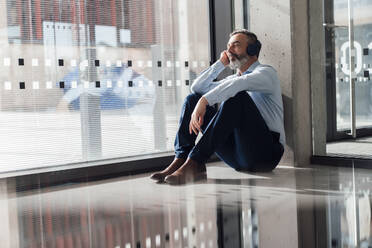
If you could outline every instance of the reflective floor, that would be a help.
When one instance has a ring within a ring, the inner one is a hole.
[[[359,157],[371,159],[372,157],[371,153],[372,149],[372,137],[361,137],[363,138],[349,139],[338,141],[327,143],[326,147],[327,151],[327,155],[332,156],[332,155],[345,157],[346,156],[355,157]]]
[[[270,173],[253,174],[237,172],[220,163],[213,163],[208,165],[208,181],[182,186],[172,186],[151,182],[146,174],[81,184],[66,185],[20,192],[16,192],[17,184],[11,180],[1,182],[0,215],[0,247],[105,247],[120,248],[157,247],[203,248],[215,247],[371,247],[371,206],[372,170],[329,167],[292,168],[283,166]]]

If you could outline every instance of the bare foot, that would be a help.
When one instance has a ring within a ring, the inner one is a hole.
[[[150,176],[151,179],[161,182],[163,182],[165,177],[173,173],[174,172],[183,165],[186,160],[187,159],[179,158],[175,158],[173,161],[167,168],[160,172],[155,173]]]

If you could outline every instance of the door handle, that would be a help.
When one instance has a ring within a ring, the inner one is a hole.
[[[348,26],[341,25],[337,25],[333,23],[323,23],[323,27],[328,28],[326,29],[341,28],[348,28]]]

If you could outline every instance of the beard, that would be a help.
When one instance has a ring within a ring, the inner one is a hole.
[[[231,54],[231,58],[228,59],[230,60],[229,67],[233,70],[237,69],[239,68],[247,62],[248,62],[249,59],[247,55],[241,55]]]

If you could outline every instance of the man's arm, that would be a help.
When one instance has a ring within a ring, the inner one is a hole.
[[[217,61],[211,66],[207,69],[202,72],[194,81],[191,87],[191,92],[195,93],[204,94],[208,92],[212,89],[216,87],[218,84],[217,82],[213,82],[214,79],[222,72],[224,68],[223,64],[219,61]]]
[[[196,78],[191,87],[191,92],[195,93],[204,94],[208,92],[218,86],[219,82],[213,82],[214,78],[215,80],[219,74],[223,71],[225,67],[229,62],[228,57],[225,51],[223,51],[220,56],[220,59],[217,61],[211,66],[205,70]]]
[[[209,105],[213,105],[220,102],[224,101],[234,96],[241,91],[255,91],[265,93],[272,93],[275,88],[273,84],[275,82],[274,78],[277,77],[276,72],[271,66],[264,67],[258,68],[252,72],[252,73],[233,78],[227,78],[218,82],[218,86],[203,95],[207,100]]]
[[[213,65],[201,74],[191,88],[192,92],[204,94],[216,87],[219,83],[213,81],[223,69],[227,65],[229,64],[229,60],[226,51],[223,51],[220,56],[220,60]],[[201,126],[203,125],[204,117],[206,111],[206,107],[209,103],[203,95],[199,100],[195,107],[193,112],[191,118],[189,125],[189,129],[190,135],[193,131],[197,135],[201,130]]]

